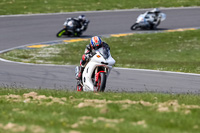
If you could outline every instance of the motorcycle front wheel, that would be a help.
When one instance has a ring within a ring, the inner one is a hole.
[[[56,35],[57,37],[61,37],[66,33],[66,29],[63,29],[59,31]]]
[[[136,23],[132,25],[130,29],[132,30],[136,30],[138,28],[138,24]]]
[[[104,92],[106,85],[106,77],[105,73],[101,72],[99,78],[98,77],[97,87],[97,91],[100,92]]]

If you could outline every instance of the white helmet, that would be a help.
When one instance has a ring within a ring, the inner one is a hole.
[[[150,11],[156,13],[162,12],[157,8],[154,8],[154,9]]]

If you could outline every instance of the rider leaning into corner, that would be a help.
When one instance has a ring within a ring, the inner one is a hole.
[[[95,36],[91,38],[90,43],[89,45],[86,45],[85,53],[82,55],[82,58],[80,62],[80,70],[76,78],[76,79],[81,81],[82,77],[82,73],[86,65],[91,57],[96,53],[95,50],[97,50],[102,47],[105,47],[107,50],[107,47],[110,51],[110,48],[108,44],[102,41],[100,37],[96,36]],[[95,82],[97,82],[96,80]],[[95,84],[96,86],[96,83]]]
[[[151,15],[154,19],[154,21],[152,22],[149,21],[149,23],[150,23],[152,27],[151,26],[152,29],[156,27],[156,26],[160,24],[160,18],[158,17],[162,17],[158,15],[162,12],[157,8],[155,8],[152,10],[147,12],[147,15]]]
[[[76,27],[71,26],[69,25],[65,25],[68,23],[64,23],[64,26],[67,26],[68,29],[73,31],[74,33],[78,32],[82,32],[86,30],[90,21],[84,16],[86,15],[81,15],[76,18],[68,18],[67,17],[66,22],[73,21],[75,22]]]

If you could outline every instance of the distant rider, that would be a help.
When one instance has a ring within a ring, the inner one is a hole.
[[[151,29],[152,29],[156,27],[160,24],[161,19],[159,18],[161,18],[160,14],[161,12],[158,8],[154,8],[153,10],[147,12],[147,17],[146,15],[147,18],[151,16],[152,18],[153,16],[153,21],[147,21],[150,23]]]
[[[110,50],[110,48],[108,44],[102,41],[100,37],[96,36],[95,36],[91,38],[90,43],[90,44],[86,46],[85,52],[82,56],[82,58],[80,62],[80,70],[76,78],[77,80],[81,80],[82,76],[82,73],[86,65],[91,57],[96,53],[95,50],[97,50],[102,47],[104,47]]]
[[[87,19],[86,19],[85,15],[81,15],[76,18],[67,18],[65,24],[64,22],[64,27],[65,25],[68,29],[73,31],[73,33],[81,33],[86,30],[90,21]]]

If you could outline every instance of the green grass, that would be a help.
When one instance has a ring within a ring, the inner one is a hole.
[[[168,33],[142,34],[136,34],[124,37],[115,38],[117,37],[106,38],[102,39],[109,44],[111,48],[111,53],[113,57],[116,61],[116,67],[120,67],[146,69],[150,69],[166,71],[186,72],[191,73],[200,73],[200,40],[199,33],[200,35],[200,30],[193,31],[189,31]],[[47,63],[58,64],[73,64],[78,65],[85,48],[86,44],[88,44],[90,40],[80,42],[65,44],[56,45],[38,49],[25,50],[19,49],[11,51],[0,56],[1,57],[10,60],[25,62],[34,63]]]
[[[132,132],[137,133],[156,133],[154,132],[170,133],[174,132],[179,133],[199,133],[200,129],[200,123],[199,119],[200,115],[200,99],[199,95],[186,94],[168,94],[146,93],[118,93],[108,92],[104,93],[82,92],[74,92],[62,90],[50,90],[16,89],[18,88],[12,89],[0,88],[0,132],[7,133],[18,132],[22,133],[23,132],[27,133],[31,132],[62,133],[69,133],[73,131],[77,133],[94,133],[92,132],[100,133],[104,132],[109,133],[114,133],[119,132],[128,133]]]
[[[1,0],[0,5],[0,15],[17,14],[24,14],[45,13],[66,12],[79,11],[83,11],[104,10],[124,9],[141,8],[146,8],[165,7],[181,7],[196,6],[200,6],[200,1],[198,0],[177,0],[179,1],[171,0],[120,0],[70,0]]]

